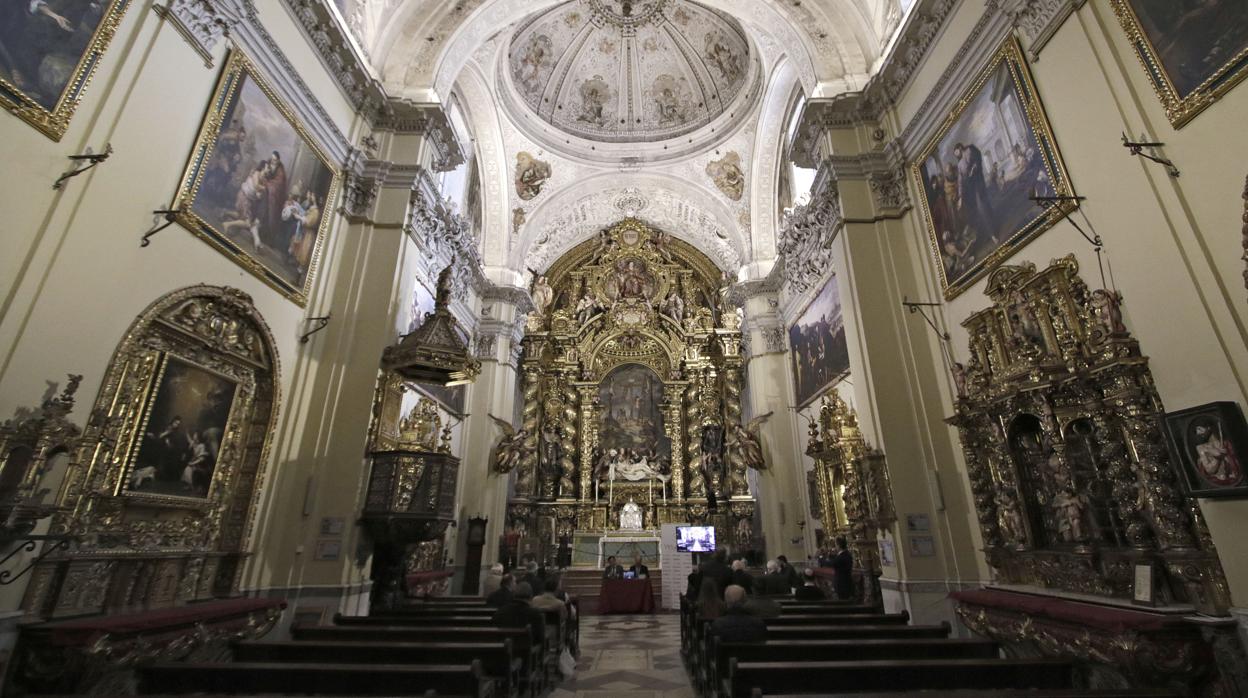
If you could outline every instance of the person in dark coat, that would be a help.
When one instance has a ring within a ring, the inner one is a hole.
[[[764,643],[767,638],[767,628],[764,620],[745,609],[746,592],[741,586],[729,585],[725,592],[726,611],[712,623],[709,632],[724,642],[743,643]]]
[[[788,577],[780,571],[780,565],[778,560],[768,560],[766,567],[766,573],[760,581],[760,585],[755,585],[755,593],[770,596],[788,596],[791,592]]]
[[[754,578],[746,569],[745,561],[741,559],[737,559],[731,564],[732,572],[731,583],[740,586],[745,589],[747,594],[753,594]]]
[[[499,581],[499,588],[486,597],[486,605],[491,607],[500,608],[506,605],[512,600],[513,594],[513,577],[509,574],[505,574]]]
[[[616,562],[615,556],[608,556],[603,573],[603,579],[618,579],[623,578],[624,568]]]
[[[704,579],[710,578],[716,580],[722,593],[731,582],[732,576],[731,570],[726,561],[726,553],[722,548],[715,551],[711,558],[700,565],[699,569]]]
[[[641,579],[648,577],[648,567],[643,562],[642,555],[639,553],[635,556],[634,563],[630,566],[629,571],[633,573],[634,578]]]
[[[844,536],[838,536],[836,540],[838,551],[833,560],[832,566],[835,572],[834,588],[838,598],[844,600],[853,598],[854,592],[852,575],[853,571],[853,563],[852,554],[848,551],[847,541]]]
[[[789,563],[786,556],[781,555],[776,558],[780,565],[780,571],[786,578],[790,590],[802,586],[802,581],[801,576],[797,570]]]
[[[541,646],[545,638],[545,623],[543,613],[530,605],[533,595],[532,587],[526,583],[519,583],[512,592],[512,598],[493,615],[492,620],[495,626],[502,628],[521,628],[528,627],[532,641],[536,646]]]
[[[808,568],[803,573],[804,582],[803,586],[797,588],[794,593],[794,598],[803,601],[820,601],[826,598],[822,590],[817,586],[814,571]]]

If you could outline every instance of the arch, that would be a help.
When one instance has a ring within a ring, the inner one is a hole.
[[[251,540],[254,512],[278,412],[280,367],[273,334],[247,294],[229,287],[197,285],[170,292],[149,305],[128,328],[111,359],[93,407],[91,423],[68,467],[51,530],[78,538],[74,558],[94,561],[86,566],[52,555],[35,574],[61,577],[63,584],[31,585],[43,594],[54,594],[90,578],[95,594],[83,594],[73,600],[76,612],[89,613],[139,605],[160,606],[235,593]],[[28,609],[47,608],[61,599],[27,598]],[[147,560],[137,554],[158,553],[159,559]]]

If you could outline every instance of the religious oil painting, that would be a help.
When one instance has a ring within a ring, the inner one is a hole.
[[[1245,459],[1248,455],[1248,428],[1239,405],[1234,402],[1216,402],[1166,414],[1165,425],[1171,453],[1192,497],[1248,497],[1248,473],[1245,469]]]
[[[330,221],[332,201],[338,186],[338,175],[321,149],[240,52],[235,51],[226,65],[203,124],[178,196],[179,222],[302,307],[306,302],[320,251]]]
[[[637,480],[666,473],[666,464],[670,462],[670,442],[665,432],[662,412],[663,384],[656,373],[648,367],[637,364],[629,364],[616,369],[601,382],[599,389],[599,402],[601,406],[598,455],[595,461],[599,477],[608,476],[608,470],[613,470],[618,478]]]
[[[165,355],[148,395],[141,427],[136,433],[132,447],[130,467],[122,486],[127,493],[204,499],[208,496],[237,390],[237,382],[220,374],[171,355]]]
[[[1175,128],[1181,127],[1227,92],[1248,74],[1248,4],[1241,0],[1112,0],[1114,10],[1164,107],[1167,117]]]
[[[120,21],[131,0],[94,1],[80,0],[8,0],[0,3],[0,104],[55,141],[60,140]]]
[[[1011,38],[1000,48],[911,168],[921,197],[930,244],[938,265],[946,300],[956,296],[1074,208],[1071,201],[1051,201],[1051,197],[1072,196],[1071,187],[1018,42]],[[1037,202],[1032,197],[1050,197],[1049,201]]]
[[[810,303],[800,317],[789,329],[789,336],[797,402],[800,407],[806,405],[847,374],[850,368],[842,305],[834,273]]]

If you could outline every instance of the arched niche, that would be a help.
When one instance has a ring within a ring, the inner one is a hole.
[[[71,537],[70,552],[51,555],[36,567],[23,607],[30,613],[54,617],[137,608],[154,608],[236,593],[242,564],[247,557],[257,495],[277,414],[279,365],[272,334],[247,294],[228,287],[197,285],[170,292],[147,307],[128,328],[106,371],[87,426],[65,468],[51,533]]]

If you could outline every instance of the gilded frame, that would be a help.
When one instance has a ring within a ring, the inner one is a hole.
[[[236,47],[230,53],[204,118],[173,206],[179,223],[300,307],[305,307],[315,278],[330,225],[335,202],[343,175],[289,107],[278,95],[252,62]],[[251,79],[259,88],[313,154],[332,174],[316,232],[317,238],[301,285],[297,287],[267,265],[239,246],[222,231],[216,229],[192,209],[196,200],[226,114],[245,79]]]
[[[1166,71],[1155,46],[1148,36],[1138,15],[1128,0],[1111,0],[1113,10],[1163,107],[1169,121],[1177,131],[1232,89],[1248,75],[1248,44],[1207,75],[1203,81],[1186,95],[1181,95],[1170,74]]]
[[[1004,62],[1008,67],[1012,85],[1022,104],[1028,126],[1039,147],[1038,153],[1056,197],[1073,197],[1074,192],[1022,49],[1016,37],[1011,35],[1001,45],[954,105],[942,124],[910,166],[911,179],[919,195],[924,225],[941,284],[945,300],[951,300],[964,292],[991,271],[1078,207],[1075,201],[1060,201],[1049,204],[1019,229],[1014,231],[989,254],[975,263],[968,271],[953,279],[948,278],[926,192],[924,165],[984,88],[987,82]]]
[[[72,73],[70,79],[60,94],[54,107],[49,110],[9,81],[0,77],[0,105],[55,142],[59,142],[67,130],[71,119],[85,92],[102,57],[114,36],[125,12],[133,0],[109,0],[107,8]]]
[[[159,354],[158,365],[145,382],[139,404],[141,410],[135,428],[129,432],[123,460],[124,466],[115,485],[114,495],[165,506],[199,508],[210,505],[222,480],[221,463],[227,461],[239,431],[237,420],[250,409],[251,396],[255,392],[240,378],[204,365],[178,353],[163,351]],[[146,431],[155,406],[155,395],[165,376],[170,360],[176,360],[230,382],[235,388],[225,423],[226,428],[218,448],[218,455],[208,490],[204,497],[174,495],[165,493],[150,493],[131,490],[128,485],[140,451],[142,436]]]

